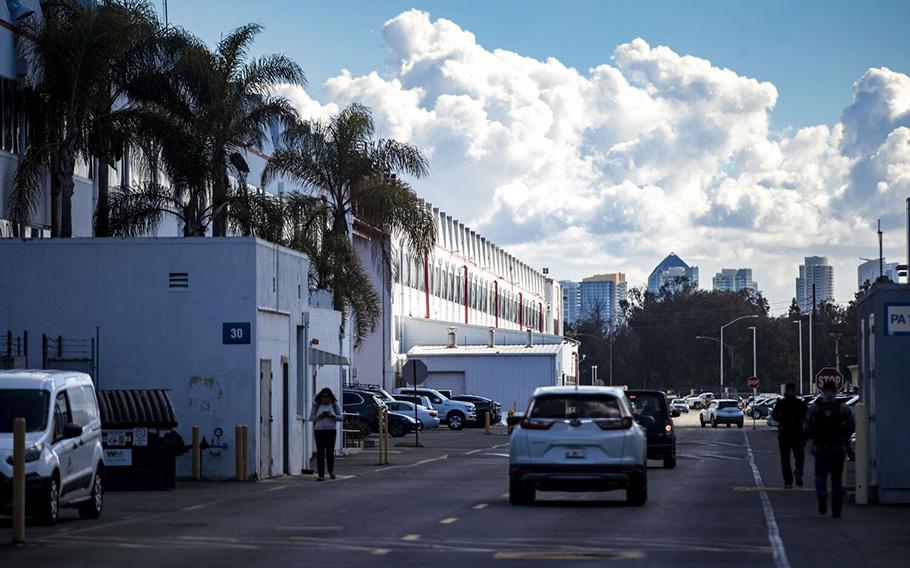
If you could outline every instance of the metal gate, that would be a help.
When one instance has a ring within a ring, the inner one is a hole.
[[[28,332],[24,330],[22,336],[13,336],[12,331],[8,330],[3,336],[0,348],[0,369],[7,369],[28,368]]]
[[[42,369],[48,369],[78,371],[89,374],[93,379],[97,380],[97,356],[95,338],[85,339],[79,339],[65,338],[61,336],[52,337],[42,334]]]

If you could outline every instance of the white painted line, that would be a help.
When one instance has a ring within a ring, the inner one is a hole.
[[[447,453],[439,457],[424,460],[411,464],[397,465],[376,469],[370,471],[379,472],[386,471],[394,469],[403,468],[408,468],[415,467],[426,464],[447,459],[449,456]]]
[[[418,541],[420,540],[421,536],[420,534],[409,534],[404,536],[401,540],[409,542],[413,542]]]
[[[447,525],[452,524],[458,521],[458,518],[454,517],[450,517],[439,521],[439,524],[443,525]]]
[[[344,528],[341,526],[276,526],[273,530],[282,531],[339,531]]]
[[[790,566],[774,513],[767,491],[759,490],[762,505],[774,562],[776,568],[790,568]],[[748,436],[747,431],[743,431],[748,456],[748,460],[753,474],[755,484],[757,488],[764,489],[763,481],[757,465],[754,456]]]
[[[504,453],[489,453],[484,455],[490,456],[505,457],[510,457],[510,454]]]
[[[487,507],[489,505],[486,503],[481,503],[472,507],[472,509],[477,510],[481,510]]]
[[[391,549],[385,548],[377,548],[372,551],[372,555],[383,556],[389,554],[391,551]]]
[[[476,449],[474,450],[473,450],[466,452],[466,455],[470,455],[478,453],[484,450],[482,449]]]

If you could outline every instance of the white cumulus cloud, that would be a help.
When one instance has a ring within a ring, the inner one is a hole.
[[[779,93],[773,84],[714,66],[710,61],[637,39],[616,47],[609,62],[581,72],[553,58],[540,60],[480,45],[473,34],[450,21],[412,9],[384,23],[383,33],[389,69],[357,77],[344,70],[324,84],[325,101],[318,102],[296,87],[281,88],[305,116],[326,117],[355,100],[371,107],[381,134],[418,145],[431,159],[431,176],[414,184],[420,195],[538,267],[547,265],[557,277],[581,277],[597,272],[624,270],[637,286],[670,250],[701,268],[702,287],[710,287],[710,276],[722,267],[751,266],[768,298],[783,303],[794,295],[793,280],[803,255],[827,254],[836,265],[838,299],[852,298],[857,254],[875,245],[870,222],[880,216],[897,216],[910,190],[910,77],[887,69],[870,69],[853,85],[854,101],[834,126],[818,125],[786,134],[771,133],[768,123]]]

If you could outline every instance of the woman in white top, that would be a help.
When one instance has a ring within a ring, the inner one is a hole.
[[[309,420],[314,422],[314,431],[316,447],[318,476],[318,481],[324,481],[326,461],[331,479],[335,479],[334,466],[334,453],[336,437],[336,425],[343,420],[342,410],[330,388],[326,387],[319,392],[315,399],[310,412]]]

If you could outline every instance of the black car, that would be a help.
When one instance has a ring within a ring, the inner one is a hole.
[[[502,417],[502,408],[501,404],[492,399],[476,395],[461,394],[449,397],[450,399],[463,402],[469,402],[475,404],[477,420],[469,425],[474,426],[484,426],[484,414],[490,411],[491,420],[491,424],[496,424],[500,422]]]
[[[379,410],[386,405],[372,391],[357,389],[343,389],[343,411],[360,415],[361,430],[363,434],[379,432]],[[413,430],[416,423],[414,418],[397,413],[389,412],[389,435],[396,437],[403,437]]]
[[[673,422],[670,416],[669,407],[665,394],[661,391],[643,390],[629,390],[625,392],[635,413],[635,420],[646,429],[648,459],[662,460],[665,468],[676,468],[676,440]]]

